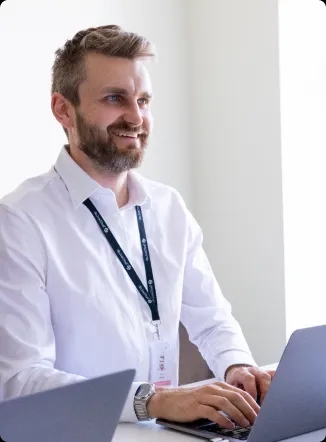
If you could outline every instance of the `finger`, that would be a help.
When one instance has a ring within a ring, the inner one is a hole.
[[[207,405],[221,411],[227,415],[231,419],[239,425],[243,427],[248,427],[250,424],[250,422],[239,408],[232,403],[228,398],[224,396],[210,395],[206,395],[201,398],[203,405]],[[245,406],[241,407],[245,409]]]
[[[254,423],[257,416],[255,409],[257,405],[253,398],[247,393],[242,391],[241,392],[225,391],[225,396],[235,407],[239,409],[249,422],[252,424]]]
[[[206,389],[202,392],[206,395],[218,397],[224,397],[228,399],[244,416],[251,424],[256,420],[257,414],[260,409],[258,405],[254,400],[248,393],[237,388],[236,387],[228,386],[230,388],[221,388],[212,385],[210,389]]]
[[[271,380],[271,375],[266,372],[260,372],[256,379],[259,384],[260,392],[260,400],[262,404],[264,400],[268,390],[270,386]]]
[[[232,392],[240,394],[249,404],[257,415],[260,409],[259,405],[257,403],[249,393],[239,388],[226,383],[219,382],[219,383],[214,384],[219,390],[223,389],[224,390],[232,391]]]
[[[267,370],[267,373],[271,376],[271,380],[273,380],[275,374],[275,370]]]
[[[213,407],[207,405],[201,404],[198,409],[199,416],[197,417],[208,419],[216,423],[222,427],[222,428],[226,428],[230,430],[234,430],[235,426],[227,417],[225,417],[217,410]]]
[[[243,389],[249,393],[256,402],[258,393],[257,388],[255,375],[251,373],[248,371],[244,371],[240,373],[239,372],[238,382],[242,385]]]

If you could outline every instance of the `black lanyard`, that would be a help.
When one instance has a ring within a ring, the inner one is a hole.
[[[113,234],[96,208],[89,198],[83,203],[91,212],[107,240],[129,276],[139,292],[148,305],[151,311],[153,324],[155,325],[158,333],[158,328],[157,324],[160,320],[158,309],[157,298],[150,257],[141,207],[136,205],[136,213],[142,250],[144,264],[145,268],[147,284],[147,290],[145,287],[125,254]]]

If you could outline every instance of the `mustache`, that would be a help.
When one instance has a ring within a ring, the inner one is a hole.
[[[139,135],[142,134],[144,135],[148,135],[148,131],[144,129],[145,128],[141,125],[142,126],[137,126],[130,124],[126,122],[121,122],[121,123],[108,126],[107,131],[108,133],[112,132],[121,131],[129,132],[133,132]]]

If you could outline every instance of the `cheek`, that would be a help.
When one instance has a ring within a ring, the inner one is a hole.
[[[151,113],[147,111],[147,112],[143,114],[143,125],[145,129],[149,132],[151,132],[153,128],[153,124],[154,124],[153,118]]]
[[[100,107],[94,107],[88,110],[88,116],[89,114],[88,121],[89,121],[100,129],[106,131],[108,127],[115,124],[119,121],[121,121],[122,115],[122,111],[118,109],[113,108],[109,108],[106,106]]]

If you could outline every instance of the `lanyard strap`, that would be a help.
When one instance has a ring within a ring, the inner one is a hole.
[[[136,212],[139,232],[146,275],[147,285],[148,289],[146,289],[133,267],[114,236],[99,212],[88,197],[83,204],[89,209],[110,245],[135,286],[151,310],[153,323],[161,320],[159,315],[156,292],[150,257],[143,218],[142,211],[140,206],[136,206]]]

